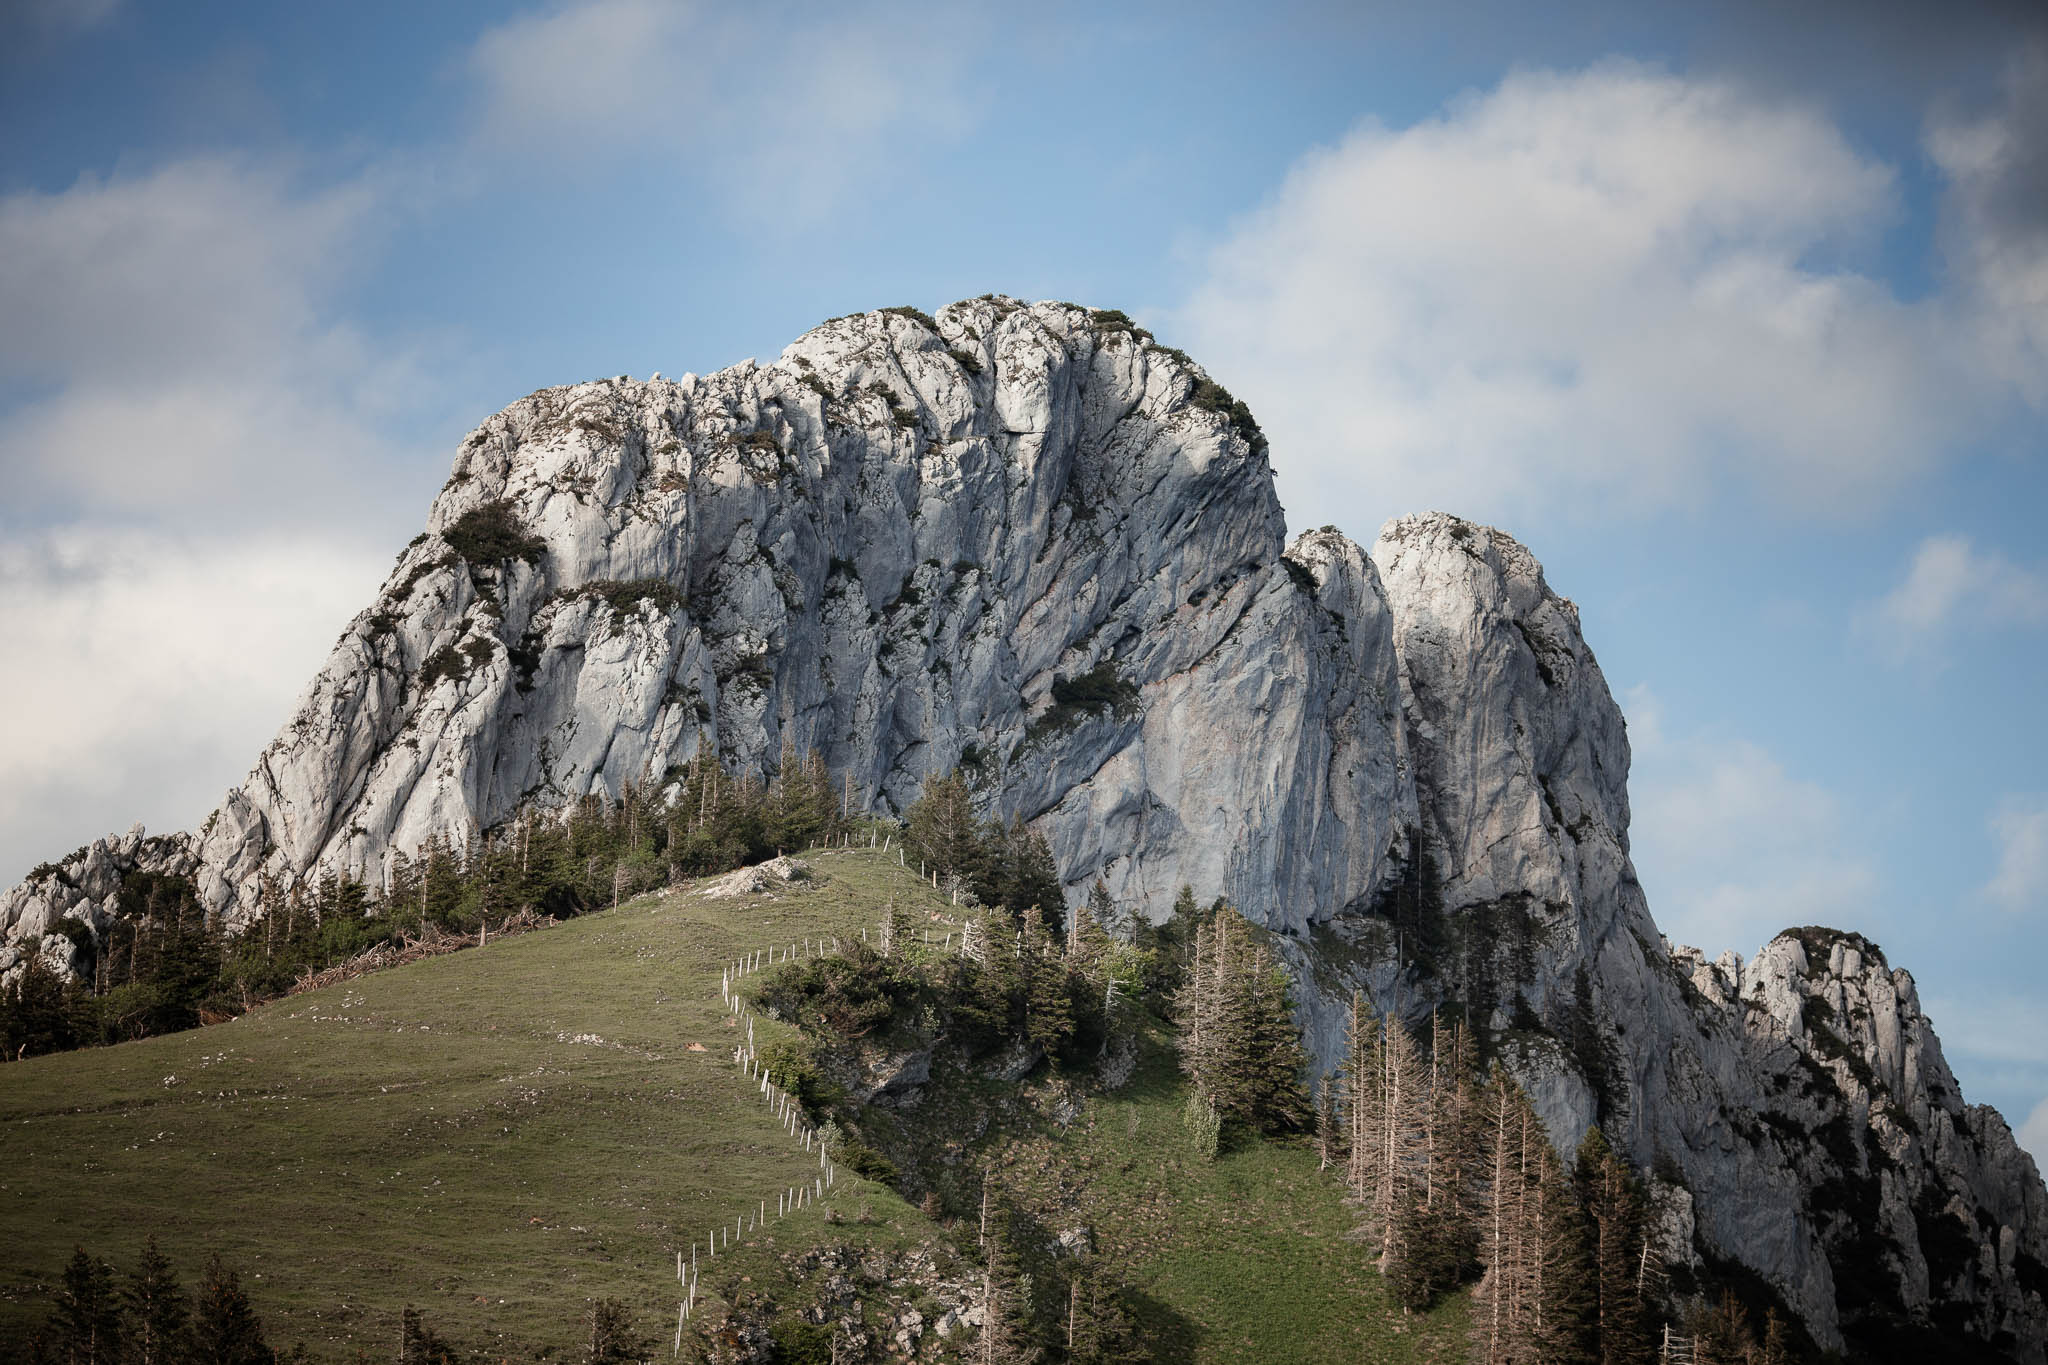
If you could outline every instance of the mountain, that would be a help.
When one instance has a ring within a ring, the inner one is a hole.
[[[985,296],[927,316],[905,308],[838,319],[803,336],[767,367],[748,362],[705,378],[597,381],[525,397],[469,435],[426,523],[249,775],[193,835],[108,838],[38,871],[0,902],[1,970],[36,952],[65,968],[77,949],[59,923],[105,928],[122,878],[138,869],[187,875],[224,927],[252,924],[278,889],[328,871],[380,882],[395,855],[594,793],[660,787],[706,742],[731,766],[772,770],[785,747],[818,750],[861,807],[900,813],[930,775],[960,769],[986,811],[1022,816],[1047,836],[1072,901],[1100,876],[1118,901],[1162,919],[1180,886],[1231,901],[1282,937],[1314,1055],[1331,1064],[1352,991],[1415,1018],[1451,1004],[1481,1023],[1567,1153],[1595,1122],[1662,1193],[1668,1255],[1684,1269],[1760,1276],[1824,1344],[1877,1353],[1920,1338],[2048,1360],[2048,1192],[1996,1111],[1964,1103],[1906,973],[1853,933],[1794,929],[1744,963],[1666,944],[1628,859],[1628,734],[1570,604],[1512,537],[1441,513],[1390,522],[1369,553],[1328,526],[1288,544],[1262,437],[1251,414],[1193,362],[1114,313]]]

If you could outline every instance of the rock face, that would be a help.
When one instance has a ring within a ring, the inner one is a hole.
[[[1561,1147],[1596,1123],[1644,1169],[1689,1190],[1671,1237],[1762,1275],[1829,1346],[1879,1320],[1967,1333],[2039,1362],[2048,1336],[2048,1226],[2039,1176],[1994,1112],[1964,1106],[1905,977],[1858,940],[1811,931],[1775,941],[1748,966],[1666,946],[1628,861],[1627,731],[1568,603],[1511,537],[1439,513],[1391,522],[1369,556],[1331,527],[1287,543],[1258,428],[1198,367],[1113,314],[989,297],[923,316],[901,309],[826,323],[764,367],[749,362],[706,378],[606,380],[532,394],[480,426],[375,603],[352,622],[283,731],[197,834],[102,840],[0,899],[0,971],[36,952],[67,968],[73,935],[105,928],[129,872],[178,873],[229,929],[263,914],[264,892],[331,870],[378,882],[397,852],[629,783],[658,787],[706,742],[732,767],[771,768],[786,741],[818,750],[874,810],[901,811],[930,774],[961,768],[988,811],[1020,815],[1045,832],[1074,900],[1100,874],[1119,900],[1159,919],[1181,885],[1229,898],[1277,932],[1302,981],[1302,1018],[1326,1063],[1352,990],[1413,1017],[1453,1000],[1491,1024]]]

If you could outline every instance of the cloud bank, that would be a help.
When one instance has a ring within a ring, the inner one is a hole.
[[[1191,347],[1263,416],[1293,505],[1350,505],[1378,517],[1435,505],[1524,525],[1538,512],[1581,518],[1664,508],[1735,482],[1763,505],[1822,519],[1871,505],[1992,431],[2001,414],[2041,397],[2040,310],[2003,292],[2038,264],[2023,244],[1992,249],[1993,185],[2005,184],[2017,139],[2000,132],[2026,113],[2017,94],[2000,116],[1946,132],[1955,277],[1935,296],[1908,302],[1861,262],[1883,245],[1872,230],[1899,217],[1897,177],[1813,108],[1633,63],[1610,61],[1576,73],[1522,72],[1405,130],[1368,123],[1299,163],[1274,197],[1216,246],[1179,321]]]

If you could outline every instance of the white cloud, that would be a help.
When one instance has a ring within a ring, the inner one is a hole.
[[[7,639],[13,666],[0,671],[0,713],[10,717],[0,792],[0,884],[10,885],[31,866],[138,818],[159,831],[192,827],[246,771],[325,658],[342,626],[372,597],[388,565],[388,550],[299,535],[274,535],[247,542],[195,541],[149,532],[70,531],[0,543],[0,638]]]
[[[481,149],[529,173],[536,160],[558,174],[638,164],[659,183],[686,169],[702,175],[716,191],[704,196],[705,207],[762,222],[812,221],[855,185],[887,175],[890,163],[908,164],[963,132],[976,106],[962,79],[965,54],[979,28],[977,20],[925,6],[871,3],[804,13],[800,24],[778,6],[728,7],[671,0],[582,0],[510,21],[483,34],[470,53],[469,70],[477,84],[476,139]]]
[[[389,209],[390,188],[363,178],[307,191],[274,166],[200,158],[111,179],[86,176],[62,192],[19,191],[0,199],[0,393],[14,400],[0,412],[0,628],[12,666],[0,672],[0,713],[11,718],[0,753],[0,881],[137,817],[154,828],[189,827],[245,772],[348,618],[372,596],[390,552],[440,479],[442,460],[393,435],[447,396],[417,347],[367,336],[338,318],[332,299],[348,284]]]
[[[2014,912],[2036,910],[2048,907],[2048,796],[2016,797],[2008,797],[1991,817],[1990,827],[1999,844],[1999,860],[1995,872],[1983,889],[1984,895],[1995,904]]]
[[[1983,425],[1988,379],[1951,342],[1975,317],[1946,297],[1905,304],[1878,278],[1847,267],[1897,211],[1896,177],[1812,109],[1764,100],[1734,85],[1609,62],[1575,74],[1524,71],[1406,130],[1368,124],[1298,164],[1273,199],[1217,246],[1179,320],[1188,343],[1267,423],[1287,500],[1299,506],[1347,502],[1374,517],[1436,505],[1527,522],[1531,508],[1634,510],[1671,503],[1736,478],[1766,501],[1825,516],[1885,496]]]
[[[436,392],[430,370],[410,346],[372,340],[331,316],[330,298],[376,236],[386,192],[365,178],[302,194],[278,170],[218,160],[192,160],[133,177],[84,177],[62,192],[22,191],[0,198],[0,344],[0,378],[26,397],[0,414],[0,497],[18,513],[50,518],[171,520],[323,519],[373,503],[394,462],[413,456],[387,435],[394,418],[414,412]]]
[[[1840,801],[1824,786],[1793,776],[1768,750],[1748,741],[1728,743],[1666,738],[1647,688],[1630,692],[1630,715],[1650,718],[1630,723],[1636,761],[1632,775],[1631,851],[1655,919],[1673,941],[1695,944],[1715,953],[1731,947],[1745,955],[1786,927],[1815,923],[1855,924],[1879,883],[1873,859],[1851,841]]]
[[[2036,1165],[2048,1171],[2048,1099],[2042,1099],[2019,1126],[2016,1135],[2020,1145],[2035,1158]]]
[[[1953,187],[1945,207],[1944,239],[1961,289],[1968,294],[1973,329],[1958,339],[1971,347],[1973,360],[2023,390],[2037,407],[2048,401],[2048,41],[2035,41],[2016,55],[2008,68],[2002,102],[1990,112],[1973,118],[1947,113],[1932,120],[1926,141],[1929,154]]]
[[[2048,574],[2014,564],[1996,552],[1979,551],[1966,535],[1931,536],[1920,543],[1904,580],[1882,600],[1858,615],[1857,626],[1863,633],[1876,636],[1891,653],[1903,655],[1931,643],[1955,626],[2038,625],[2048,621]]]

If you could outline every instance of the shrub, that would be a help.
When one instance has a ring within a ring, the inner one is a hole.
[[[498,499],[481,504],[465,513],[443,534],[443,539],[464,559],[474,564],[496,564],[515,559],[537,563],[547,550],[546,542],[530,533],[520,520],[510,500]]]
[[[893,1185],[900,1175],[894,1164],[881,1154],[861,1143],[849,1140],[840,1147],[836,1155],[840,1164],[869,1180],[886,1185]]]
[[[653,578],[631,580],[595,580],[567,592],[566,596],[602,602],[612,614],[616,625],[635,613],[643,603],[652,602],[659,613],[670,614],[686,606],[688,602],[681,592],[666,580]]]
[[[1055,704],[1091,709],[1098,709],[1125,704],[1135,700],[1139,694],[1138,688],[1121,677],[1113,661],[1105,660],[1087,673],[1070,678],[1056,678],[1050,691]]]
[[[1264,451],[1267,443],[1247,405],[1236,399],[1222,386],[1209,379],[1198,380],[1190,400],[1196,407],[1221,415],[1248,443],[1254,451]]]
[[[971,352],[959,347],[949,348],[949,354],[969,376],[978,376],[983,373],[984,367],[980,358]]]
[[[476,638],[459,645],[445,646],[432,655],[423,663],[419,676],[420,689],[424,692],[430,690],[442,679],[451,678],[459,682],[465,680],[474,669],[490,661],[496,651],[493,642],[484,638]]]
[[[928,314],[912,306],[896,306],[880,309],[881,314],[902,317],[917,323],[935,333],[939,330],[936,321]]]

